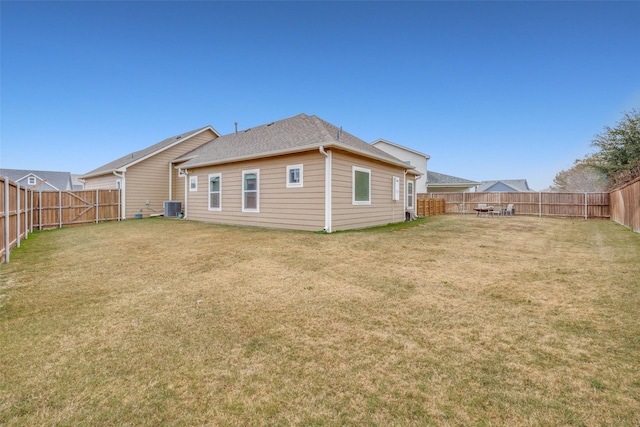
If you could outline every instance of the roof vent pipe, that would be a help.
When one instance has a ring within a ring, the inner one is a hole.
[[[235,128],[235,134],[239,133],[238,132],[238,122],[234,122]]]

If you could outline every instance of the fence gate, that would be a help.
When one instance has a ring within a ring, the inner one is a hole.
[[[60,227],[107,221],[120,220],[120,190],[84,190],[77,191],[41,192],[33,194],[34,219],[33,226],[39,229],[62,228]]]

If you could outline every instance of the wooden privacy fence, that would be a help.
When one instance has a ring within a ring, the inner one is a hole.
[[[31,192],[32,202],[33,227],[39,230],[94,223],[119,220],[120,190],[82,190],[80,191],[38,192]]]
[[[618,189],[613,190],[610,194],[611,212],[611,219],[616,222],[630,228],[636,232],[640,232],[640,177]]]
[[[2,225],[0,228],[0,262],[9,262],[10,254],[10,250],[16,247],[20,247],[21,240],[27,238],[31,226],[29,213],[27,204],[30,191],[14,183],[3,177],[0,177],[0,217],[2,220]]]
[[[417,199],[416,214],[419,216],[431,216],[443,214],[445,213],[445,200],[438,198],[434,198],[420,197],[423,195],[419,194]]]
[[[11,248],[20,247],[21,240],[26,239],[30,233],[36,230],[40,230],[119,220],[121,200],[120,190],[94,190],[41,192],[29,190],[0,176],[0,219],[2,223],[0,230],[0,262],[9,262]]]
[[[570,217],[590,219],[600,218],[605,219],[610,218],[609,193],[578,193],[514,192],[486,192],[468,193],[431,193],[423,196],[444,199],[446,213],[475,213],[474,209],[480,204],[492,205],[496,209],[506,208],[508,204],[512,204],[516,214],[521,215],[549,216],[558,217]]]

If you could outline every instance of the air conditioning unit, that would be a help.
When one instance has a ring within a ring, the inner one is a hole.
[[[164,217],[177,217],[181,212],[181,201],[164,201]]]

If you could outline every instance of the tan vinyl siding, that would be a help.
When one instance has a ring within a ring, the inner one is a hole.
[[[117,189],[117,181],[121,178],[114,176],[112,172],[107,175],[104,175],[85,179],[84,184],[84,190],[107,189]]]
[[[337,150],[333,150],[332,169],[333,173],[332,200],[332,225],[334,231],[375,226],[404,221],[404,197],[405,193],[404,176],[404,169],[362,157],[357,156]],[[352,205],[352,171],[353,166],[364,168],[371,170],[371,205]],[[392,201],[392,180],[394,176],[400,177],[400,200]]]
[[[198,192],[189,192],[188,219],[216,223],[314,231],[318,231],[324,229],[324,156],[317,151],[305,153],[282,156],[201,168],[190,170],[190,175],[198,175]],[[242,171],[259,169],[259,212],[242,212]],[[222,211],[208,211],[209,186],[208,175],[218,173],[222,174]],[[303,188],[286,188],[286,166],[303,164]]]
[[[134,214],[141,213],[145,216],[157,213],[164,213],[164,201],[169,200],[169,163],[174,159],[196,148],[216,137],[212,131],[206,131],[152,156],[128,168],[126,172],[126,218],[133,218]],[[184,190],[181,194],[173,194],[173,200],[180,200],[184,204]],[[174,177],[174,190],[176,184],[184,186],[184,180],[180,177],[176,183],[177,171]],[[149,199],[149,205],[145,204]]]

